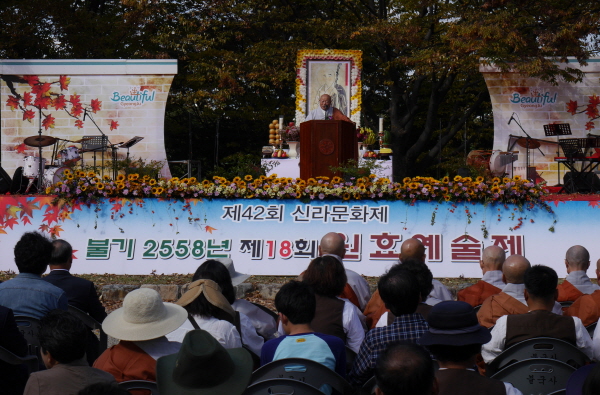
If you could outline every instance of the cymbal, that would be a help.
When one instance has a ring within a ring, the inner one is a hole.
[[[53,145],[56,141],[55,137],[41,135],[39,136],[32,136],[24,139],[24,143],[29,146],[34,147],[43,147]]]
[[[540,147],[540,142],[534,139],[530,139],[525,137],[523,137],[516,140],[516,143],[520,146],[524,148],[535,149]]]

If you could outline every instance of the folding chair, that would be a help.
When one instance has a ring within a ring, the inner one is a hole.
[[[594,334],[597,324],[597,322],[596,322],[587,326],[586,329],[591,338],[593,339]]]
[[[39,351],[40,345],[38,337],[39,327],[39,320],[31,317],[16,315],[15,320],[19,330],[23,335],[27,343],[28,347],[28,355],[34,355],[39,357]]]
[[[492,361],[487,367],[486,374],[490,376],[515,362],[527,359],[549,359],[561,361],[577,369],[589,363],[590,359],[580,350],[573,345],[565,341],[553,338],[541,337],[526,340],[518,343],[505,350]]]
[[[159,391],[156,382],[149,381],[143,380],[132,380],[130,381],[126,381],[118,383],[119,387],[131,392],[131,390],[146,390],[150,391],[150,395],[159,395]]]
[[[375,390],[377,387],[376,380],[375,376],[372,376],[368,381],[363,384],[359,391],[359,395],[373,395],[375,394]]]
[[[497,372],[491,377],[499,380],[510,383],[524,394],[538,394],[547,395],[565,389],[570,376],[575,370],[575,368],[561,361],[553,359],[526,359],[512,364]]]
[[[270,362],[253,372],[251,380],[251,384],[270,379],[283,378],[299,380],[311,385],[316,388],[320,388],[324,385],[329,385],[340,394],[353,394],[353,389],[343,377],[327,367],[315,361],[299,358],[287,358]]]
[[[33,355],[29,355],[22,357],[18,356],[5,348],[0,346],[0,360],[9,364],[14,365],[20,365],[24,364],[27,368],[27,375],[38,370],[38,360],[37,356]]]
[[[99,350],[98,348],[99,355],[103,353],[107,348],[107,337],[106,333],[102,329],[102,325],[88,314],[76,307],[69,305],[67,310],[74,315],[82,321],[86,326],[92,330],[99,330]]]
[[[276,378],[274,379],[270,379],[251,384],[244,393],[244,395],[320,395],[324,395],[323,392],[309,384],[294,379]]]

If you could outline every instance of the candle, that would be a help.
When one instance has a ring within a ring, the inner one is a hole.
[[[284,129],[284,124],[283,126],[284,119],[283,115],[280,115],[279,120],[279,127],[280,129]]]
[[[379,120],[379,132],[383,132],[383,117],[380,117]]]

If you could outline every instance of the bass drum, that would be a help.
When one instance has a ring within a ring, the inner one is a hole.
[[[62,167],[50,167],[45,170],[44,173],[43,183],[45,187],[47,187],[57,183],[63,180],[64,176],[64,172],[70,168],[62,165]]]

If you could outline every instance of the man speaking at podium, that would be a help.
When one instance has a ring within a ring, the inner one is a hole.
[[[322,94],[319,100],[319,107],[309,112],[308,116],[306,117],[305,121],[316,120],[341,120],[354,123],[345,115],[339,110],[331,106],[331,96],[327,94]]]

